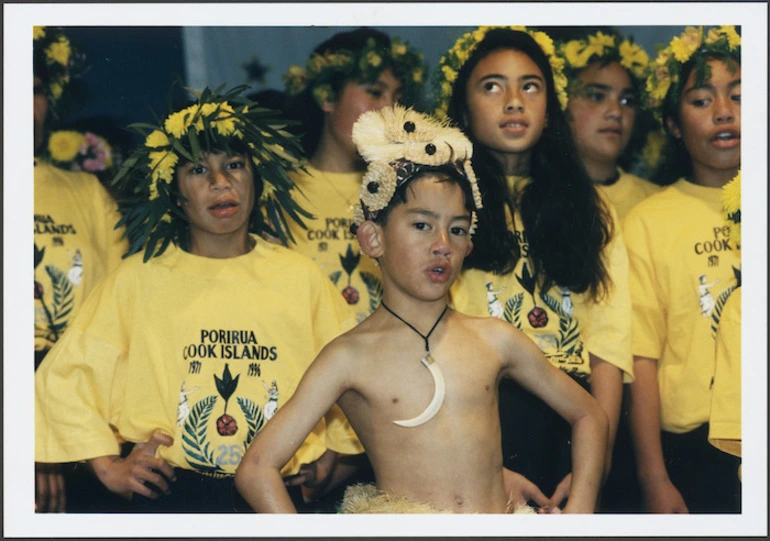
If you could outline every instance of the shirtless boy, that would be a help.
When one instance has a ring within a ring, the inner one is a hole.
[[[481,204],[470,162],[472,146],[460,131],[400,106],[363,114],[354,126],[353,138],[369,166],[362,183],[361,206],[356,216],[357,237],[363,251],[378,262],[383,276],[383,303],[361,324],[329,343],[306,372],[296,392],[253,440],[236,473],[236,485],[249,504],[258,512],[295,512],[279,472],[317,422],[336,401],[341,406],[369,456],[377,480],[373,498],[386,503],[385,508],[361,507],[357,512],[411,512],[396,504],[408,503],[425,512],[510,513],[504,486],[497,390],[499,379],[508,376],[542,399],[571,424],[573,437],[573,480],[565,512],[593,513],[601,478],[607,434],[607,418],[593,398],[547,360],[533,342],[512,326],[493,318],[473,318],[448,308],[448,292],[472,246],[473,213]],[[349,509],[348,494],[342,510]]]

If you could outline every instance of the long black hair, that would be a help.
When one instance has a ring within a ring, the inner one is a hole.
[[[506,208],[513,214],[516,209],[520,213],[529,243],[529,253],[540,287],[546,290],[557,284],[578,293],[587,292],[595,299],[600,298],[610,286],[610,278],[601,255],[614,231],[608,207],[603,203],[579,160],[554,87],[552,71],[547,57],[534,39],[525,32],[500,28],[489,30],[457,74],[448,108],[448,116],[462,127],[474,145],[473,165],[482,195],[483,207],[479,212],[479,223],[474,239],[474,249],[465,261],[465,268],[474,268],[501,274],[511,273],[522,255],[513,233],[507,227]],[[532,180],[524,190],[520,200],[515,200],[509,190],[503,166],[469,129],[466,87],[472,71],[479,61],[491,53],[502,49],[514,49],[528,55],[540,69],[547,83],[547,122],[540,139],[532,149],[529,175]]]

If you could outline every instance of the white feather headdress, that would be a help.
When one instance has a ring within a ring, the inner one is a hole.
[[[354,218],[357,227],[366,219],[376,217],[377,213],[388,205],[397,188],[419,173],[429,169],[450,164],[455,166],[470,182],[476,211],[483,206],[475,175],[471,166],[472,144],[460,130],[437,118],[397,105],[392,107],[363,113],[352,128],[352,139],[368,166],[361,185],[360,194],[361,203],[357,206]],[[472,212],[472,227],[476,222],[476,213]]]

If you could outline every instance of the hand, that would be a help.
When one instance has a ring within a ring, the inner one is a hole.
[[[326,487],[332,476],[337,457],[337,453],[328,449],[315,461],[308,464],[302,464],[298,473],[284,479],[285,486],[302,486],[302,492],[306,503],[314,500],[318,497],[323,494]]]
[[[66,502],[64,479],[60,464],[55,464],[41,463],[35,462],[35,512],[44,513],[48,512],[59,513],[65,512]]]
[[[128,457],[110,456],[98,457],[89,461],[100,481],[111,491],[129,500],[135,492],[150,499],[156,499],[159,494],[146,484],[151,484],[164,493],[169,493],[169,487],[166,479],[175,480],[174,470],[165,460],[155,457],[156,451],[160,445],[169,446],[173,445],[173,438],[157,429],[152,434],[147,442],[136,444]]]
[[[648,487],[643,487],[644,502],[645,508],[648,512],[654,513],[671,514],[679,514],[690,513],[680,493],[669,479],[665,479],[652,484]]]
[[[570,489],[571,489],[572,474],[570,471],[557,486],[554,492],[551,497],[551,499],[557,507],[561,507],[568,498]]]
[[[552,513],[556,507],[552,500],[546,497],[536,485],[520,474],[504,468],[503,475],[505,490],[508,497],[508,501],[516,507],[528,504],[526,503],[533,500],[538,507],[538,513]]]

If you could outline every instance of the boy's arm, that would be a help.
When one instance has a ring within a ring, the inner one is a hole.
[[[506,324],[499,329],[512,337],[506,347],[510,363],[504,373],[518,382],[525,388],[544,401],[572,426],[572,480],[568,503],[563,512],[571,513],[593,513],[595,506],[604,467],[604,459],[607,443],[608,423],[607,418],[598,402],[560,370],[550,364],[537,346],[521,332]]]
[[[607,416],[609,424],[605,460],[602,479],[606,480],[611,468],[612,454],[619,421],[622,395],[622,373],[620,369],[612,364],[605,361],[593,354],[589,354],[591,369],[591,394],[598,402]],[[550,498],[559,506],[568,496],[571,484],[572,473],[569,473],[559,484]]]
[[[291,513],[296,512],[280,473],[281,468],[289,461],[319,421],[343,393],[345,389],[344,364],[333,359],[341,349],[332,342],[319,355],[306,372],[293,395],[276,413],[252,441],[236,471],[235,482],[240,493],[253,509],[258,512]]]
[[[630,408],[630,420],[632,436],[636,453],[638,474],[644,497],[645,506],[648,511],[659,513],[687,513],[688,509],[681,495],[668,477],[663,457],[660,430],[660,406],[657,376],[657,360],[645,357],[634,356],[635,381],[630,386],[631,403]]]

